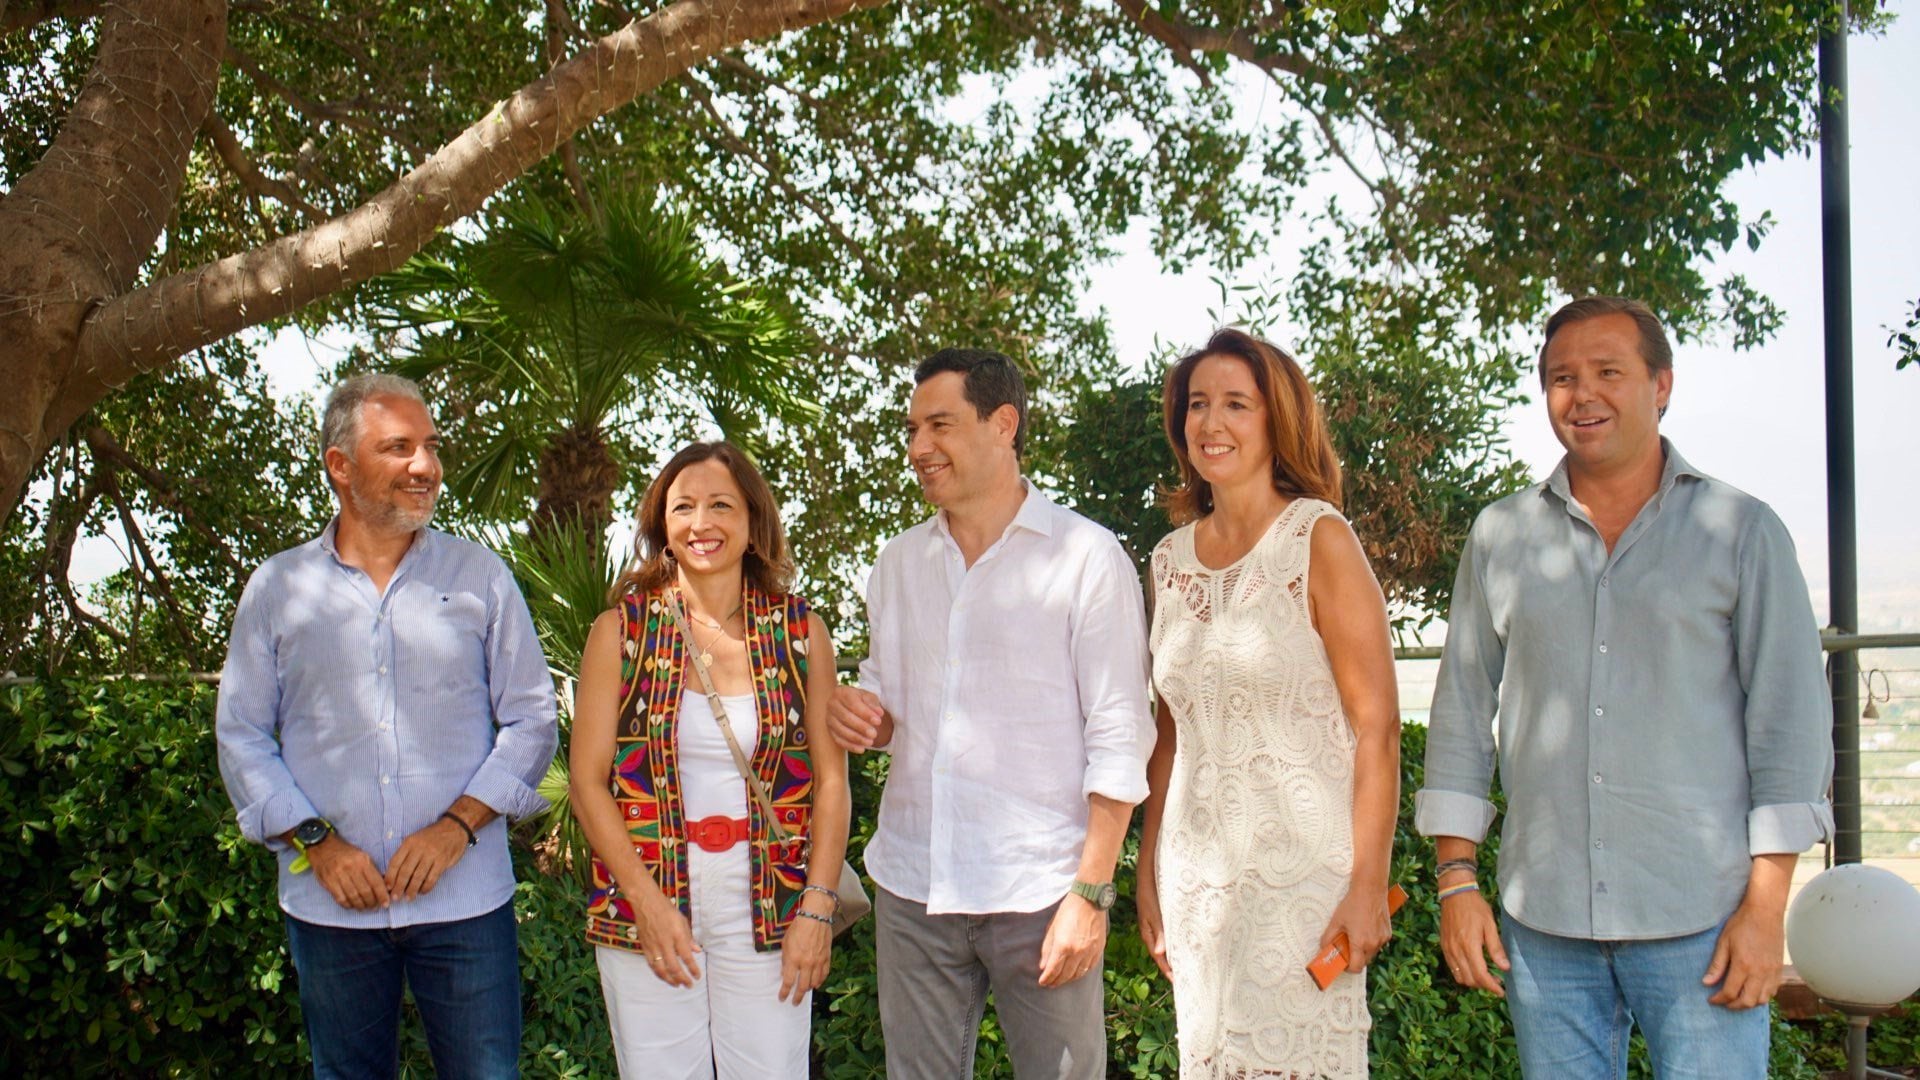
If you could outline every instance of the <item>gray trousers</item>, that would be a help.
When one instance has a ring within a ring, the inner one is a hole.
[[[1040,951],[1058,903],[1038,912],[979,915],[928,914],[926,906],[876,888],[875,907],[879,1001],[889,1080],[965,1080],[973,1076],[975,1049],[987,995],[991,988],[1017,1078],[1026,1080],[1101,1080],[1107,1069],[1102,964],[1068,985],[1044,990],[1038,984]]]

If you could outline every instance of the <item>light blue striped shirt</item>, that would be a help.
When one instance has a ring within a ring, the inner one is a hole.
[[[1830,709],[1817,627],[1787,529],[1763,502],[1692,469],[1664,438],[1665,465],[1659,488],[1609,552],[1590,519],[1572,498],[1564,460],[1549,480],[1491,505],[1476,520],[1462,555],[1430,721],[1424,788],[1415,797],[1419,832],[1481,841],[1495,813],[1487,797],[1496,755],[1508,802],[1497,863],[1505,912],[1532,929],[1567,937],[1614,940],[1673,937],[1710,929],[1733,912],[1744,894],[1753,855],[1797,853],[1832,835]]]
[[[525,603],[503,561],[482,546],[430,529],[420,530],[382,595],[364,572],[339,561],[332,523],[317,539],[269,558],[250,579],[236,610],[215,720],[221,771],[244,837],[279,850],[279,898],[283,911],[306,922],[346,928],[387,928],[464,919],[488,913],[510,899],[513,887],[506,820],[538,812],[548,805],[534,790],[551,763],[557,739],[552,681]],[[309,817],[326,817],[346,840],[365,851],[382,872],[406,836],[432,823],[464,793],[502,814],[479,831],[477,844],[443,875],[431,891],[383,910],[355,911],[340,907],[310,873],[289,873],[296,852],[274,839]]]

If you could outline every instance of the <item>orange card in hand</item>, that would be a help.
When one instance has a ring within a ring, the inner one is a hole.
[[[1343,931],[1333,939],[1325,950],[1305,966],[1309,974],[1321,991],[1325,991],[1347,967],[1349,939]],[[1400,885],[1392,884],[1388,893],[1388,906],[1390,916],[1398,911],[1406,901],[1407,895]]]

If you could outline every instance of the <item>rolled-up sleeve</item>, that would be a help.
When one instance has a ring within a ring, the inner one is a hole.
[[[1422,835],[1460,837],[1480,844],[1495,817],[1495,808],[1488,799],[1495,763],[1494,727],[1506,649],[1495,627],[1483,585],[1477,547],[1471,533],[1461,555],[1448,620],[1448,630],[1430,715],[1423,788],[1415,794],[1415,827]]]
[[[319,815],[284,763],[278,731],[281,692],[273,630],[272,586],[258,573],[248,583],[237,606],[217,700],[215,728],[219,768],[243,837],[251,841],[281,847],[279,838],[302,821]]]
[[[1828,797],[1833,760],[1829,690],[1823,673],[1817,624],[1787,530],[1772,510],[1759,506],[1744,531],[1739,550],[1739,590],[1733,619],[1736,659],[1745,700],[1745,731],[1750,797],[1747,825],[1750,855],[1797,853],[1833,836],[1834,822]]]
[[[1083,591],[1084,602],[1075,611],[1071,630],[1074,671],[1084,715],[1086,761],[1082,796],[1097,794],[1131,806],[1144,800],[1148,793],[1146,764],[1157,738],[1148,700],[1149,673],[1144,601],[1136,571],[1118,542],[1110,538],[1087,562]]]
[[[510,819],[520,819],[545,810],[549,804],[535,788],[551,766],[557,744],[553,681],[526,604],[505,565],[498,563],[489,585],[490,617],[486,645],[490,698],[497,728],[494,747],[467,785],[464,793]]]

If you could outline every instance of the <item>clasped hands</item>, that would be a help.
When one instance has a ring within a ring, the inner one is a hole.
[[[341,907],[351,910],[370,910],[387,907],[395,900],[410,901],[432,890],[443,874],[461,859],[468,848],[468,834],[460,825],[443,817],[404,838],[383,876],[369,855],[335,832],[306,850],[316,880]]]

